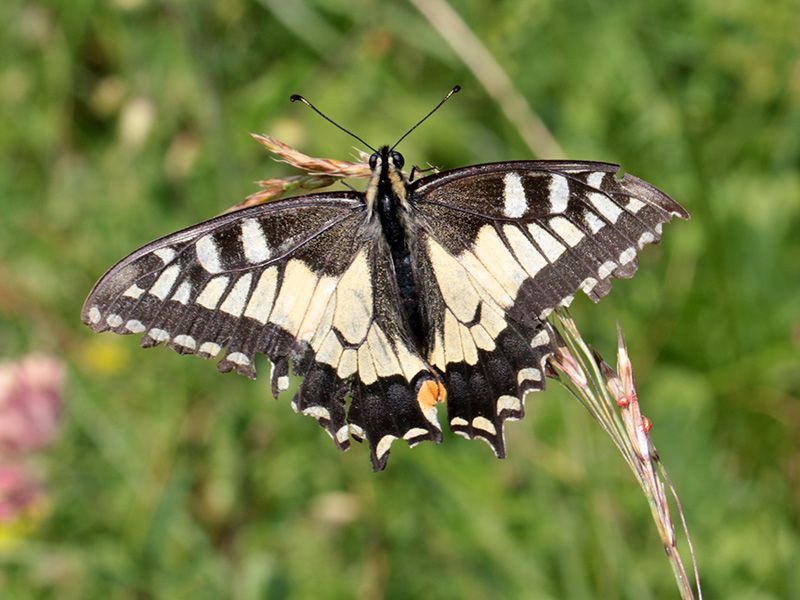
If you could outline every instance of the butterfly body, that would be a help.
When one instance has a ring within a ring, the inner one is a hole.
[[[424,339],[422,319],[419,311],[418,292],[414,277],[410,246],[415,238],[415,221],[409,216],[410,209],[407,192],[408,182],[402,171],[404,160],[401,154],[384,146],[370,157],[372,176],[365,194],[367,209],[378,215],[382,233],[388,245],[404,315],[409,333],[416,342]]]
[[[322,193],[286,199],[230,213],[157,240],[123,259],[101,278],[87,299],[81,318],[96,331],[141,334],[144,347],[165,343],[176,350],[209,358],[225,351],[218,368],[255,377],[255,353],[266,353],[272,364],[272,392],[276,396],[289,388],[289,369],[303,378],[291,405],[296,411],[314,417],[342,450],[354,439],[369,441],[374,469],[384,469],[392,443],[400,438],[411,444],[442,438],[438,406],[446,401],[447,423],[455,433],[487,442],[498,456],[505,456],[504,421],[523,417],[525,395],[544,388],[544,363],[554,350],[555,335],[545,318],[556,306],[569,304],[580,289],[596,301],[610,290],[610,277],[632,277],[639,248],[659,239],[663,222],[689,215],[664,193],[634,177],[615,178],[616,164],[561,161],[524,161],[479,165],[442,172],[411,182],[402,174],[403,156],[384,146],[370,158],[371,179],[365,192]]]

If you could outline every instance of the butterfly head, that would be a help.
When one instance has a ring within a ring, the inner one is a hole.
[[[290,98],[292,102],[300,101],[341,130],[362,143],[373,151],[369,159],[369,165],[371,172],[370,182],[365,193],[365,198],[371,214],[377,198],[382,198],[390,205],[399,205],[402,209],[407,203],[407,192],[408,180],[402,171],[404,164],[404,156],[394,149],[412,132],[418,127],[452,96],[460,90],[460,86],[456,85],[448,93],[435,107],[396,141],[391,147],[383,146],[376,150],[373,146],[368,144],[361,138],[329,118],[304,97],[298,94],[293,94]]]
[[[372,172],[381,171],[385,164],[387,169],[391,168],[397,171],[401,171],[405,163],[403,155],[387,146],[383,146],[377,151],[372,154],[369,159],[369,165]]]
[[[369,157],[369,164],[371,171],[371,178],[367,189],[366,196],[368,205],[373,207],[376,197],[389,197],[394,198],[393,202],[398,202],[401,206],[405,204],[406,195],[407,179],[401,170],[405,163],[403,155],[387,146],[383,146]]]

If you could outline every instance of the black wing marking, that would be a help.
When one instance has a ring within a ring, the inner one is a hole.
[[[645,245],[659,240],[662,225],[674,216],[688,218],[688,213],[664,193],[636,177],[614,178],[619,166],[604,163],[551,161],[523,161],[467,167],[421,179],[410,187],[410,201],[419,232],[413,252],[429,336],[426,342],[430,362],[442,376],[448,391],[448,417],[451,428],[457,433],[486,440],[500,457],[504,455],[503,422],[506,418],[522,418],[525,393],[544,388],[544,361],[552,353],[555,334],[544,319],[559,305],[569,305],[579,288],[596,302],[610,291],[610,277],[631,277],[637,268],[636,253]]]
[[[150,243],[113,266],[94,287],[83,308],[82,319],[97,332],[109,330],[120,334],[143,333],[141,344],[147,348],[164,342],[176,351],[210,358],[225,351],[218,369],[255,377],[255,353],[265,353],[272,362],[272,391],[276,396],[289,387],[290,360],[294,373],[305,377],[292,403],[293,409],[315,418],[342,450],[348,448],[350,437],[369,440],[374,468],[384,468],[392,441],[401,437],[411,444],[428,439],[442,438],[430,389],[437,380],[406,336],[391,273],[391,262],[378,231],[365,218],[365,206],[359,194],[342,193],[312,195],[267,204],[224,215]]]

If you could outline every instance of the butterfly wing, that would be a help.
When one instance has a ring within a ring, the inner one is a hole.
[[[447,389],[448,419],[453,432],[487,441],[498,456],[504,456],[503,420],[523,417],[525,393],[544,388],[544,362],[552,353],[555,334],[545,320],[554,307],[569,305],[578,289],[597,301],[610,291],[610,277],[631,277],[637,268],[636,253],[645,245],[659,240],[663,223],[674,217],[688,218],[686,211],[664,193],[634,176],[614,177],[620,167],[605,163],[553,161],[524,161],[475,166],[441,173],[412,183],[408,192],[418,230],[413,251],[427,331],[428,360],[442,376]]]
[[[98,332],[108,330],[122,334],[143,333],[141,344],[146,347],[164,343],[181,353],[195,353],[208,359],[225,352],[218,369],[255,377],[255,353],[262,352],[272,361],[272,390],[275,395],[289,387],[289,366],[304,379],[291,404],[296,411],[316,418],[340,448],[347,449],[351,437],[369,440],[374,468],[384,468],[392,441],[402,437],[411,444],[428,439],[441,440],[434,404],[438,400],[436,378],[409,340],[403,324],[389,256],[378,229],[365,218],[365,204],[358,193],[317,194],[275,202],[224,215],[153,242],[120,261],[101,278],[88,297],[82,313],[83,321]]]

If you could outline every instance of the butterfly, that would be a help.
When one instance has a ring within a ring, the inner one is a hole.
[[[556,307],[569,305],[579,290],[596,301],[609,292],[611,277],[631,278],[637,268],[637,251],[660,238],[663,224],[675,217],[688,218],[688,213],[665,193],[629,174],[619,178],[617,164],[581,161],[515,161],[474,165],[412,179],[403,174],[404,158],[393,145],[377,148],[369,158],[370,179],[365,191],[322,192],[270,202],[223,215],[159,239],[131,253],[102,276],[86,300],[81,319],[95,331],[142,335],[142,347],[165,344],[177,351],[207,358],[222,356],[217,368],[256,378],[255,355],[263,352],[271,362],[271,386],[274,397],[290,388],[290,372],[303,378],[290,404],[295,411],[315,418],[342,451],[348,449],[351,439],[368,442],[374,470],[385,469],[392,442],[402,439],[412,446],[426,440],[442,441],[437,406],[445,403],[447,425],[458,435],[487,442],[498,457],[505,457],[504,421],[523,418],[525,394],[545,389],[545,363],[555,350],[556,334],[546,319]]]

